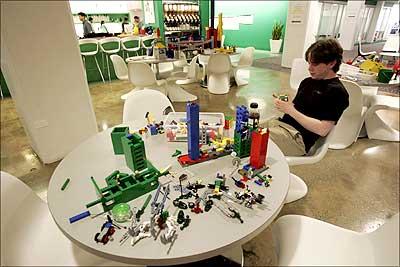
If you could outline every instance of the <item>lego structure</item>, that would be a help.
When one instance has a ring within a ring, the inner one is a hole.
[[[237,106],[236,111],[236,122],[234,136],[234,144],[233,149],[237,154],[237,156],[241,158],[246,157],[250,155],[251,144],[252,140],[251,139],[251,134],[255,129],[254,127],[249,124],[249,112],[246,106],[242,105],[243,106]]]
[[[190,159],[192,160],[196,160],[200,157],[199,146],[199,108],[198,104],[194,103],[187,103],[186,110],[187,117],[188,139],[188,154]]]
[[[127,166],[134,172],[143,170],[147,168],[149,163],[146,158],[144,143],[140,135],[136,134],[129,134],[121,138],[122,144],[123,149]]]
[[[157,188],[159,184],[158,178],[167,173],[161,173],[148,162],[148,167],[141,172],[137,172],[131,175],[121,173],[117,170],[107,177],[105,179],[107,186],[100,189],[93,177],[91,179],[100,198],[86,205],[87,209],[100,203],[102,204],[104,211],[109,211],[116,205],[120,203],[126,203],[151,191]]]
[[[250,166],[254,169],[259,169],[265,166],[266,156],[269,137],[269,129],[258,129],[252,132],[252,141],[250,155]]]
[[[194,103],[187,103],[187,110],[188,148],[188,154],[179,156],[178,161],[182,166],[186,166],[195,164],[227,155],[232,152],[232,146],[233,140],[229,138],[219,138],[215,135],[207,136],[204,134],[204,130],[200,131],[199,122],[199,108],[198,104]],[[200,134],[203,136],[200,139]]]

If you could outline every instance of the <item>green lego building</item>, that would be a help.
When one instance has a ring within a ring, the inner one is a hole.
[[[136,134],[129,134],[124,137],[121,138],[123,150],[125,155],[125,158],[127,166],[134,172],[143,170],[147,168],[147,163],[145,151],[144,143],[140,135]]]

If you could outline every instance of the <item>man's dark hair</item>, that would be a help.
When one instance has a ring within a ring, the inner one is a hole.
[[[128,17],[124,17],[124,21],[128,21]]]
[[[134,19],[139,19],[139,17],[138,16],[134,16]]]
[[[80,12],[77,14],[84,17],[88,17],[87,16],[85,13],[81,12]]]
[[[336,60],[336,64],[334,65],[332,69],[335,73],[338,71],[342,61],[343,49],[337,40],[329,38],[330,39],[321,39],[314,43],[309,47],[305,53],[305,60],[315,64],[323,63],[327,64],[331,62]]]
[[[91,22],[94,20],[92,19],[94,18],[90,17],[87,19]]]

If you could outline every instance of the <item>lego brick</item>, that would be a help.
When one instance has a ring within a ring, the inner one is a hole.
[[[111,138],[114,152],[114,154],[118,155],[120,154],[124,154],[121,138],[125,136],[129,133],[129,127],[116,127],[112,130],[111,134]]]
[[[194,103],[187,103],[186,109],[187,117],[188,140],[188,152],[190,159],[195,160],[196,160],[200,157],[199,144],[199,108],[198,104]]]
[[[255,169],[259,169],[263,167],[265,164],[269,135],[269,131],[267,129],[267,131],[259,129],[258,131],[253,131],[252,134],[252,140],[250,156],[250,163],[251,167]]]

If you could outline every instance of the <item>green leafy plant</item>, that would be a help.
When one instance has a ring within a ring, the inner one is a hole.
[[[283,28],[284,25],[280,22],[275,22],[272,29],[272,39],[275,40],[280,40],[282,36]]]

